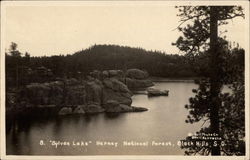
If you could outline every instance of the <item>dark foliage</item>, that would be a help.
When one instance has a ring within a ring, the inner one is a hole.
[[[71,77],[78,78],[86,76],[90,72],[94,70],[108,70],[117,69],[124,70],[132,68],[136,68],[148,71],[150,76],[174,78],[196,77],[199,76],[195,71],[192,66],[188,58],[184,56],[175,54],[166,54],[161,52],[155,51],[147,51],[143,49],[139,48],[134,48],[115,45],[95,45],[87,49],[79,51],[71,55],[64,56],[64,55],[53,56],[47,57],[48,56],[38,57],[31,57],[29,53],[25,53],[25,57],[20,54],[17,56],[12,54],[12,51],[6,54],[6,70],[8,82],[9,86],[14,86],[23,85],[32,82],[42,81],[48,79],[52,78],[47,75],[37,73],[39,68],[44,67],[51,70],[54,78],[57,77],[61,78],[66,77]],[[16,47],[14,52],[19,52]]]
[[[218,27],[227,24],[227,20],[239,16],[244,18],[243,8],[240,6],[183,6],[179,8],[181,20],[180,25],[188,21],[192,22],[184,27],[179,26],[178,29],[184,34],[174,43],[180,50],[185,52],[187,56],[195,62],[197,71],[203,71],[207,74],[206,78],[197,81],[199,88],[193,90],[195,96],[190,98],[189,104],[185,106],[189,111],[186,122],[191,123],[202,121],[209,122],[209,127],[205,127],[198,131],[197,134],[208,133],[215,133],[223,139],[219,141],[219,145],[199,146],[182,147],[186,149],[186,154],[197,154],[206,155],[210,154],[215,155],[245,155],[245,143],[244,139],[245,133],[244,112],[245,114],[244,97],[244,50],[237,47],[232,49],[222,37],[218,37]],[[222,90],[224,85],[229,85],[232,92],[228,93],[223,93]],[[184,141],[192,141],[192,137],[187,137]],[[201,60],[200,62],[196,57]]]

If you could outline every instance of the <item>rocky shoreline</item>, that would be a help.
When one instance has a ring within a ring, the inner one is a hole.
[[[137,69],[130,69],[125,72],[118,70],[109,70],[101,71],[95,70],[88,75],[85,79],[77,79],[73,78],[43,83],[32,83],[25,86],[13,97],[8,92],[6,98],[6,110],[7,116],[15,113],[15,115],[27,115],[45,112],[50,112],[47,114],[58,115],[87,114],[108,113],[138,112],[147,111],[147,108],[131,106],[132,102],[132,94],[131,90],[138,88],[146,88],[154,85],[149,79],[149,76],[147,72]]]

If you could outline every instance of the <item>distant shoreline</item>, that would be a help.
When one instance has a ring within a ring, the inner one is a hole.
[[[154,82],[185,82],[194,83],[195,79],[199,78],[198,77],[184,78],[170,78],[156,77],[149,77],[150,80]]]

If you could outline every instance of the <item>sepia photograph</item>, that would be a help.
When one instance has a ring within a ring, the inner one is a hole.
[[[46,159],[52,159],[57,156],[64,158],[93,158],[100,159],[114,156],[118,158],[152,158],[167,159],[171,157],[186,158],[209,158],[219,157],[245,160],[249,159],[249,1],[212,2],[162,1],[35,1],[2,1],[1,6],[1,140],[1,159],[18,159],[24,157],[31,159],[37,158]]]

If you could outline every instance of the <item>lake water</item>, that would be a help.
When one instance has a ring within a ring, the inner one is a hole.
[[[7,131],[6,148],[8,155],[15,155],[19,154],[24,155],[183,155],[184,151],[177,144],[178,141],[185,138],[190,132],[193,133],[197,131],[201,128],[202,122],[193,124],[185,123],[186,116],[188,115],[188,111],[183,106],[188,103],[189,96],[193,96],[192,89],[198,87],[194,83],[184,82],[157,82],[154,87],[162,90],[166,89],[170,91],[169,96],[165,96],[149,98],[145,95],[133,95],[133,106],[144,107],[150,109],[145,112],[125,113],[114,115],[101,114],[89,116],[70,116],[53,118],[33,121],[23,121],[14,125]],[[137,143],[144,144],[144,146],[124,146],[125,141],[133,144]],[[62,141],[64,145],[54,146],[52,141]],[[166,145],[160,146],[158,142],[162,142]],[[78,141],[82,146],[76,146]],[[106,143],[108,145],[99,145]],[[98,142],[99,146],[95,143]]]

